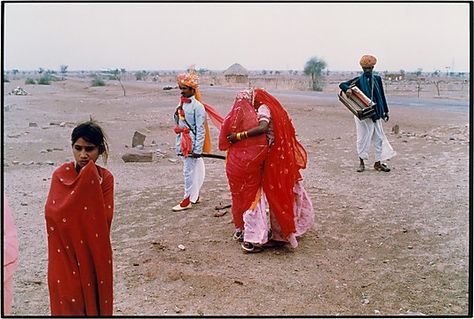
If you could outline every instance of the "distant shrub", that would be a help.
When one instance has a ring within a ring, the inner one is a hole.
[[[92,78],[91,85],[94,87],[101,86],[105,86],[105,82],[102,79],[98,78],[94,78],[93,80]]]
[[[6,76],[4,76],[3,79],[4,82],[6,83],[10,82],[9,78]]]
[[[140,80],[145,80],[146,76],[148,73],[145,71],[139,71],[135,73],[136,80],[142,81]]]
[[[36,84],[36,81],[35,80],[31,78],[27,78],[25,81],[25,84],[29,85],[32,84]]]
[[[43,76],[39,78],[38,83],[38,84],[43,85],[50,85],[51,79],[49,75],[46,74],[44,75]]]
[[[66,79],[63,77],[59,77],[55,75],[50,75],[49,77],[50,81],[54,81],[54,82],[58,81],[62,81]]]

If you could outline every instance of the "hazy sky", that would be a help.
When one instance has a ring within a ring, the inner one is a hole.
[[[374,54],[379,61],[375,69],[414,71],[419,68],[430,72],[438,69],[444,71],[448,67],[455,71],[469,71],[469,29],[471,25],[468,3],[434,3],[55,3],[6,3],[4,15],[4,41],[3,56],[5,69],[33,70],[40,68],[58,70],[61,64],[69,65],[69,70],[120,68],[131,70],[185,69],[193,63],[198,67],[222,71],[237,61],[249,70],[283,70],[287,69],[302,70],[306,61],[314,55],[326,60],[329,70],[359,70],[359,57],[366,53]]]

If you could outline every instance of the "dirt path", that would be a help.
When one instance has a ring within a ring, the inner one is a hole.
[[[411,107],[392,107],[390,122],[383,124],[387,135],[398,155],[388,162],[393,170],[387,174],[370,170],[356,174],[355,133],[353,118],[337,101],[282,97],[281,101],[292,117],[299,137],[308,152],[308,167],[303,173],[305,186],[312,199],[316,215],[316,226],[300,240],[296,250],[287,247],[268,249],[259,254],[244,254],[231,238],[233,230],[230,212],[221,217],[213,217],[215,204],[230,203],[223,161],[206,159],[206,179],[202,192],[204,201],[192,210],[177,213],[170,210],[182,196],[181,165],[174,155],[171,114],[176,103],[178,91],[162,91],[151,83],[128,85],[126,97],[121,96],[120,86],[112,84],[104,88],[89,88],[89,82],[68,80],[48,86],[22,86],[32,94],[25,96],[4,96],[4,190],[10,201],[18,229],[20,245],[20,265],[14,283],[14,315],[49,315],[49,302],[47,284],[47,247],[43,209],[49,187],[52,171],[64,161],[73,159],[68,141],[74,123],[92,117],[102,124],[110,138],[111,154],[108,167],[114,175],[116,208],[111,235],[114,252],[115,300],[114,313],[118,315],[154,315],[173,314],[208,315],[240,314],[247,315],[395,315],[399,314],[466,315],[468,310],[468,223],[469,169],[468,160],[469,132],[467,112],[449,112]],[[166,155],[156,156],[152,163],[124,163],[121,158],[136,129],[147,135],[146,148]],[[227,113],[236,94],[215,90],[203,90],[203,98],[223,114]],[[5,83],[5,93],[23,83]],[[390,133],[394,124],[400,124],[400,135]],[[39,127],[29,127],[29,122],[36,122]],[[186,247],[184,251],[178,248],[179,243]]]

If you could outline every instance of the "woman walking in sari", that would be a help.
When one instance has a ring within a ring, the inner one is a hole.
[[[296,139],[294,127],[287,113],[276,99],[262,88],[252,91],[239,92],[231,111],[225,119],[219,137],[219,149],[228,151],[226,170],[232,195],[232,211],[235,228],[234,239],[242,241],[242,249],[247,252],[261,251],[262,245],[271,240],[290,243],[293,248],[298,247],[296,237],[302,235],[311,228],[314,222],[314,211],[310,199],[301,183],[302,179],[299,170],[306,167],[306,152],[303,147]],[[265,213],[269,206],[269,216]]]
[[[112,251],[110,239],[110,229],[113,215],[114,203],[113,195],[114,189],[114,177],[108,170],[95,164],[100,154],[106,164],[108,152],[107,140],[101,128],[92,121],[79,124],[72,132],[71,140],[75,162],[64,163],[53,173],[51,185],[45,208],[45,212],[48,240],[48,284],[50,296],[51,315],[85,316],[111,316],[113,308],[113,290]]]

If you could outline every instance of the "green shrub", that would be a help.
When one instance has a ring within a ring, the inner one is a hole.
[[[92,78],[91,85],[94,87],[101,86],[105,86],[105,82],[102,79],[98,78],[94,78],[93,80]]]
[[[139,71],[135,73],[136,80],[141,81],[141,80],[145,80],[145,78],[147,74],[147,72],[145,71]]]
[[[50,75],[49,78],[50,81],[55,81],[53,82],[59,81],[63,81],[64,79],[63,77],[59,77],[55,75]]]
[[[27,85],[32,84],[36,84],[36,81],[35,80],[31,78],[27,78],[25,81],[26,86]]]
[[[38,81],[38,84],[43,85],[50,85],[51,80],[50,76],[46,74],[47,75],[43,75]]]

